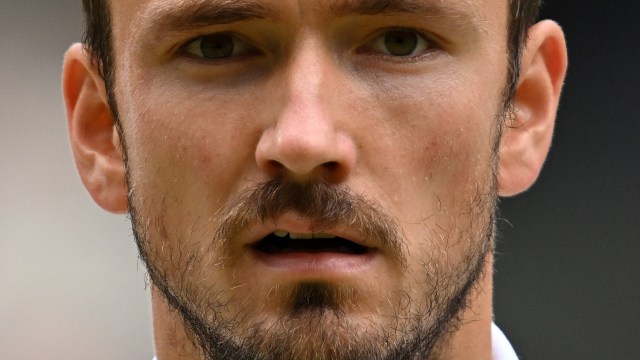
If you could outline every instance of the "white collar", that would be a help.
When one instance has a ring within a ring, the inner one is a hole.
[[[493,360],[519,360],[513,348],[503,333],[496,325],[492,323],[492,344]],[[155,356],[153,360],[158,360]]]
[[[513,348],[508,340],[501,330],[492,322],[492,346],[493,360],[519,360]]]

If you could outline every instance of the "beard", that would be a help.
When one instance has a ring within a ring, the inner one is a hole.
[[[248,360],[291,359],[307,360],[390,359],[437,359],[448,338],[461,324],[460,314],[468,307],[470,294],[483,275],[487,256],[493,249],[496,192],[494,183],[490,181],[483,194],[477,194],[469,204],[472,226],[451,232],[457,241],[468,243],[460,260],[453,263],[446,263],[441,252],[433,251],[420,259],[420,266],[412,273],[417,281],[392,294],[381,294],[391,306],[391,311],[383,315],[384,322],[376,321],[377,313],[354,315],[364,295],[359,286],[318,280],[279,285],[265,291],[277,302],[277,316],[267,316],[253,299],[234,298],[230,290],[203,285],[195,280],[211,261],[208,254],[216,254],[215,263],[232,267],[231,243],[235,235],[249,224],[271,220],[288,211],[296,212],[310,221],[314,232],[344,224],[356,229],[367,239],[374,239],[406,273],[409,249],[397,221],[386,213],[377,202],[343,188],[321,182],[298,183],[279,178],[259,184],[232,197],[213,217],[214,231],[201,251],[182,248],[178,256],[168,262],[160,244],[170,241],[167,231],[156,231],[152,239],[150,223],[157,229],[165,229],[164,219],[147,217],[135,204],[142,204],[134,188],[129,194],[129,206],[135,239],[151,280],[166,302],[182,320],[191,340],[203,359],[244,359]],[[423,289],[416,296],[415,288]],[[230,304],[237,304],[232,312]]]

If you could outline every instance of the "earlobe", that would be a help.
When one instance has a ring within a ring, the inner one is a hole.
[[[109,211],[117,213],[127,212],[127,193],[125,179],[125,167],[114,120],[109,108],[103,78],[94,71],[89,54],[84,50],[81,44],[75,44],[67,52],[64,59],[63,78],[63,94],[66,105],[68,128],[72,149],[76,164],[83,183],[97,204]]]
[[[562,29],[553,21],[542,21],[529,29],[529,37],[522,57],[520,79],[513,100],[513,118],[507,119],[500,145],[499,160],[498,191],[500,196],[511,196],[527,190],[537,179],[549,150],[561,91],[566,72],[567,62],[566,46]]]

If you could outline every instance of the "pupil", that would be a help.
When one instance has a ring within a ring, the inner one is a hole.
[[[398,30],[388,32],[385,36],[385,45],[390,54],[396,56],[406,56],[411,54],[416,49],[418,42],[418,38],[416,33],[409,31]]]
[[[201,43],[200,45],[202,53],[205,58],[212,59],[226,58],[231,56],[233,52],[234,48],[234,43],[231,35],[227,34],[216,34],[214,35],[206,36],[201,39]]]

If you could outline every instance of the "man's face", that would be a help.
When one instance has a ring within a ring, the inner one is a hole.
[[[261,354],[281,358],[384,358],[437,348],[461,311],[491,249],[495,195],[495,149],[503,110],[502,97],[507,75],[506,34],[507,2],[502,0],[434,1],[318,1],[125,0],[111,2],[116,68],[115,96],[126,145],[130,206],[138,240],[152,279],[209,356]]]

